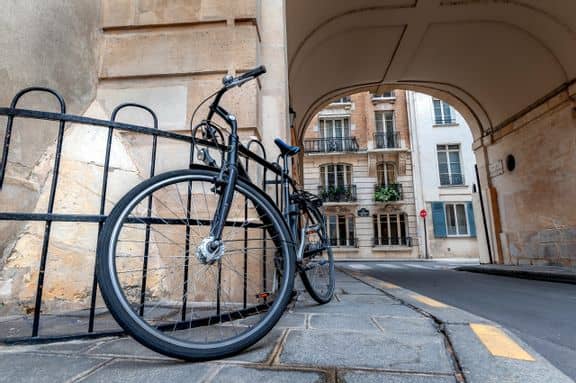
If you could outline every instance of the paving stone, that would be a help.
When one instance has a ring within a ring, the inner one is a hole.
[[[281,318],[274,327],[277,328],[304,328],[306,325],[306,315],[302,313],[285,312]],[[249,317],[241,322],[246,325],[252,324],[260,318]]]
[[[321,372],[304,371],[282,370],[256,369],[241,367],[224,367],[210,383],[230,383],[228,382],[241,383],[268,382],[281,383],[322,383],[328,380]]]
[[[132,361],[117,361],[98,370],[93,374],[80,381],[85,382],[103,383],[118,382],[128,383],[135,382],[197,382],[204,378],[215,366],[210,364],[186,363],[171,361],[147,362],[131,360]]]
[[[416,319],[414,318],[403,318],[400,320],[396,318],[373,317],[385,334],[386,333],[409,336],[418,336],[425,335],[431,336],[440,334],[432,320],[424,317]]]
[[[393,300],[385,296],[369,295],[344,295],[339,297],[341,301],[334,300],[326,305],[320,305],[308,303],[298,302],[295,309],[296,312],[305,313],[334,314],[338,314],[362,316],[368,315],[409,317],[418,318],[422,316],[406,306],[398,304]]]
[[[534,357],[536,361],[526,361],[493,356],[481,342],[468,325],[447,325],[447,331],[461,364],[468,383],[498,383],[502,382],[511,383],[541,382],[558,383],[573,383],[573,380],[566,376],[517,338],[509,334],[512,338]]]
[[[357,316],[349,316],[334,314],[330,315],[324,314],[311,314],[310,323],[310,329],[335,330],[348,330],[364,332],[381,332],[370,319],[368,316],[359,317]]]
[[[280,329],[275,328],[268,334],[262,339],[254,345],[239,354],[229,358],[227,360],[243,361],[257,363],[261,363],[267,360],[272,352],[275,346],[279,341],[283,333],[284,332]]]
[[[40,382],[59,382],[67,380],[104,362],[104,359],[90,358],[78,358],[61,355],[44,355],[20,353],[4,354],[0,357],[0,383],[29,382],[35,381]]]
[[[457,383],[455,377],[451,376],[437,376],[425,375],[403,374],[397,374],[381,372],[359,371],[346,371],[338,373],[339,383],[420,383]]]
[[[101,340],[92,340],[88,341],[74,341],[40,345],[36,349],[46,352],[54,352],[68,354],[78,354],[86,352],[87,350],[103,341]]]
[[[382,292],[365,284],[356,281],[352,282],[338,283],[337,287],[341,289],[342,294],[347,294],[368,295],[382,295]]]
[[[280,363],[290,365],[358,368],[382,368],[401,371],[452,373],[452,368],[441,336],[428,336],[408,337],[404,335],[310,330],[290,330],[285,346],[280,357]]]
[[[121,338],[104,342],[89,351],[88,354],[92,355],[113,356],[117,357],[136,358],[171,359],[147,348],[131,338]]]

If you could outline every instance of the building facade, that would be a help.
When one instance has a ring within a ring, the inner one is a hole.
[[[367,92],[359,93],[335,100],[315,116],[309,125],[304,138],[304,187],[309,191],[318,194],[324,201],[328,230],[337,259],[393,258],[417,258],[419,249],[416,231],[416,216],[412,170],[411,142],[406,104],[406,93],[401,90],[377,95]]]
[[[481,227],[475,223],[473,195],[476,183],[475,168],[475,158],[472,148],[473,139],[470,129],[461,115],[450,104],[425,94],[409,91],[406,95],[411,138],[415,195],[415,207],[418,212],[425,210],[427,214],[426,224],[421,216],[418,220],[417,230],[419,238],[427,240],[420,241],[420,252],[426,256],[435,258],[444,257],[479,257],[477,231]]]

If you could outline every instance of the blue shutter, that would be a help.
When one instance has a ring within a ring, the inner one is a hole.
[[[444,208],[444,202],[431,202],[432,212],[432,217],[434,229],[434,234],[436,238],[443,238],[447,237],[446,228],[446,222]]]
[[[474,216],[473,207],[472,202],[468,202],[467,205],[468,221],[470,236],[475,237],[476,237],[476,228]]]

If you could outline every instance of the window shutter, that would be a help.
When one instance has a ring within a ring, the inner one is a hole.
[[[443,238],[447,237],[446,228],[446,222],[444,210],[444,202],[431,202],[432,211],[432,215],[434,230],[434,234],[436,238]]]
[[[470,236],[475,237],[476,237],[476,229],[474,215],[472,202],[468,202],[467,205],[468,220]]]

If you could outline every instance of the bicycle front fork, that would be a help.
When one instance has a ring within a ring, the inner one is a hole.
[[[220,197],[212,221],[209,236],[202,240],[196,250],[196,256],[201,263],[206,264],[211,264],[220,260],[223,255],[225,250],[225,246],[222,240],[222,235],[233,201],[235,188],[238,177],[238,154],[239,138],[237,134],[237,127],[235,118],[230,115],[231,134],[229,138],[227,158],[214,182],[215,183],[214,192],[219,193]]]

